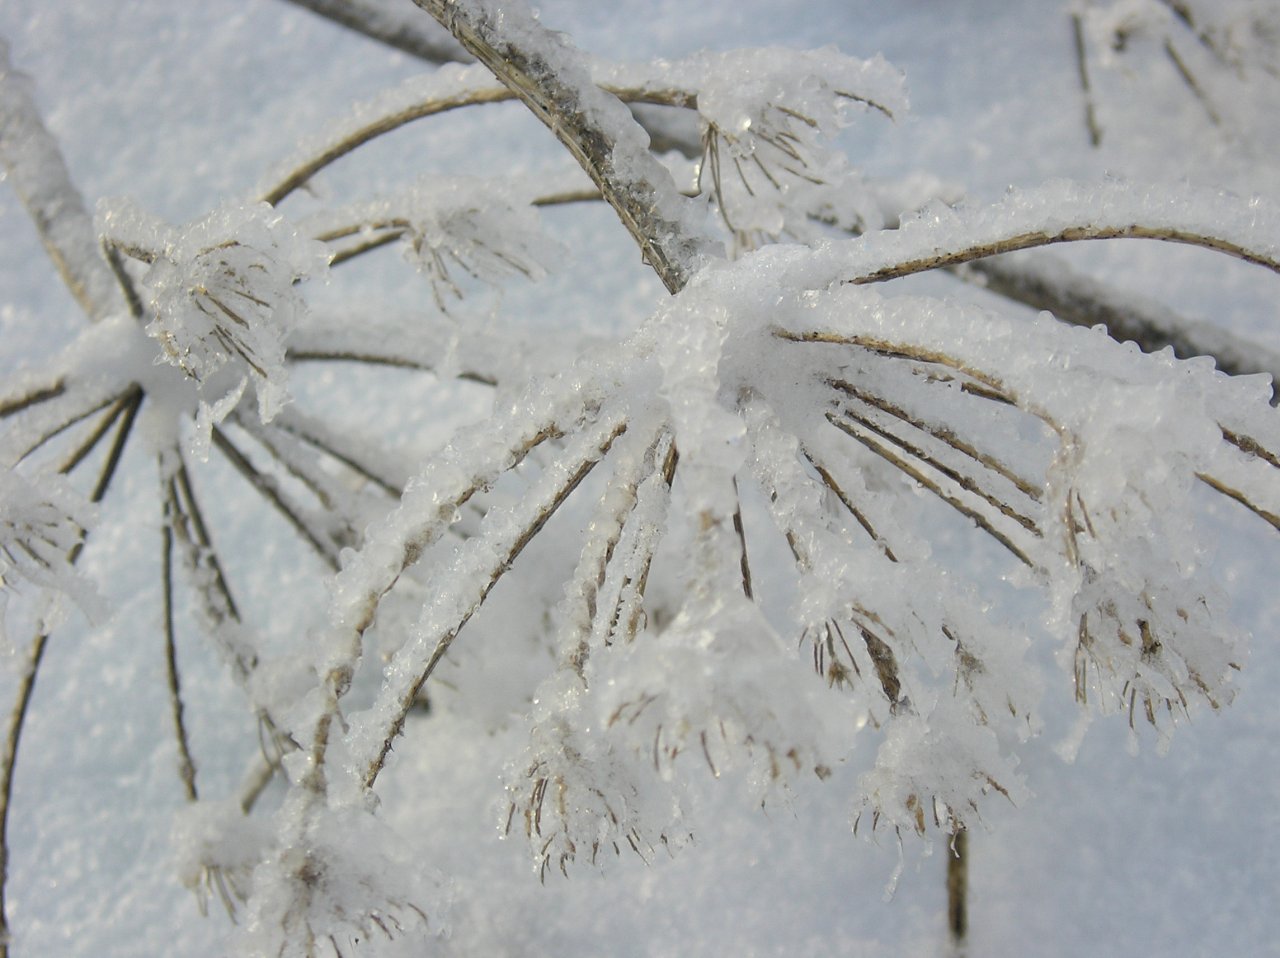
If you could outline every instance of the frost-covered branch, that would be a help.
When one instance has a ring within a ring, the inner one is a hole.
[[[542,27],[523,5],[507,4],[500,9],[485,3],[458,3],[447,0],[414,0],[443,25],[529,107],[557,137],[601,191],[641,249],[646,260],[671,293],[683,287],[694,270],[720,245],[706,232],[694,207],[677,189],[666,169],[648,151],[647,137],[622,102],[593,83],[588,62],[565,38]]]
[[[395,677],[384,686],[375,702],[348,736],[363,776],[361,783],[366,790],[373,786],[419,692],[464,625],[524,549],[562,505],[626,429],[626,423],[615,415],[583,434],[533,489],[517,510],[490,510],[481,525],[499,530],[498,535],[476,537],[462,548],[450,579],[459,585],[437,598],[425,611],[411,639],[397,652],[388,668]]]
[[[42,121],[28,79],[12,67],[7,43],[0,37],[0,158],[10,183],[27,210],[46,251],[75,299],[91,319],[101,319],[123,305],[112,272],[101,254],[92,220],[67,170],[60,148]]]

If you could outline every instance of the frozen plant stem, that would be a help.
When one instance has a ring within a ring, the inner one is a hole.
[[[623,222],[670,293],[682,289],[702,260],[719,252],[720,245],[707,232],[694,232],[688,225],[696,214],[691,202],[679,192],[667,171],[648,150],[645,134],[619,99],[592,83],[584,57],[561,36],[543,28],[523,5],[504,6],[499,15],[484,5],[443,0],[413,0],[445,27],[552,131],[589,176]]]
[[[171,711],[178,750],[178,770],[187,800],[193,802],[197,800],[196,771],[190,748],[184,720],[184,710],[176,652],[176,638],[174,622],[173,585],[173,523],[177,520],[173,513],[177,507],[171,495],[165,502],[165,519],[162,530],[162,590],[166,669],[170,698]]]
[[[947,921],[952,944],[958,954],[962,954],[967,934],[968,920],[968,830],[962,827],[954,832],[948,849],[946,882],[947,894]]]
[[[930,255],[900,262],[848,279],[856,286],[959,265],[999,254],[1063,243],[1091,240],[1139,238],[1184,244],[1215,250],[1280,273],[1280,260],[1269,251],[1249,248],[1224,237],[1216,237],[1203,232],[1166,227],[1153,227],[1136,223],[1130,224],[1083,225],[1067,227],[1053,232],[1034,231],[1012,235],[987,243]]]
[[[987,291],[1035,309],[1049,311],[1060,321],[1088,328],[1103,325],[1114,340],[1135,342],[1147,353],[1170,347],[1180,359],[1212,356],[1218,369],[1229,375],[1269,374],[1274,384],[1280,383],[1280,357],[1249,341],[1235,337],[1224,328],[1188,320],[1155,303],[1142,300],[1076,272],[1062,262],[1014,261],[998,256],[970,262],[954,269],[952,273],[967,282],[974,282]]]
[[[1087,51],[1084,36],[1083,22],[1079,13],[1073,13],[1071,17],[1073,33],[1073,41],[1079,79],[1084,103],[1085,123],[1088,131],[1091,145],[1097,147],[1101,145],[1102,131],[1098,124],[1087,64]]]

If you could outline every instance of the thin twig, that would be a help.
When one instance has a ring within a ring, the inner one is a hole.
[[[801,453],[818,474],[821,479],[865,532],[882,551],[886,558],[893,562],[898,561],[891,548],[878,534],[864,514],[851,500],[829,470],[816,460],[809,450],[802,447]]]
[[[1205,473],[1197,473],[1197,478],[1221,494],[1239,503],[1280,531],[1280,516],[1266,509],[1254,502],[1244,493],[1228,485],[1223,481]]]
[[[1079,13],[1073,13],[1071,17],[1073,32],[1073,38],[1078,74],[1083,96],[1086,127],[1088,131],[1091,145],[1096,148],[1101,145],[1102,131],[1098,124],[1088,70],[1087,57],[1082,18]]]
[[[87,438],[64,462],[57,470],[59,474],[65,475],[71,472],[89,455],[129,406],[142,402],[142,390],[135,386],[131,391],[124,394],[109,408],[107,413]]]
[[[137,291],[136,285],[128,273],[120,254],[121,250],[113,243],[104,238],[101,245],[103,255],[111,269],[131,315],[136,319],[142,319],[145,312],[145,307]]]
[[[278,183],[266,191],[261,197],[264,202],[276,205],[311,179],[316,173],[370,141],[416,120],[469,105],[509,101],[515,96],[504,86],[460,90],[452,95],[417,103],[395,113],[381,117],[328,145],[315,155],[299,164]]]
[[[1119,226],[1079,226],[1067,227],[1055,232],[1031,231],[958,250],[936,253],[887,266],[848,280],[852,285],[863,285],[953,266],[1004,253],[1062,243],[1109,239],[1147,239],[1189,245],[1217,251],[1280,273],[1280,261],[1273,256],[1244,247],[1227,239],[1170,227],[1149,227],[1138,223]]]
[[[249,815],[259,799],[281,768],[279,762],[260,753],[255,756],[254,765],[245,777],[239,792],[239,804],[243,813]]]
[[[345,135],[322,148],[313,156],[303,161],[263,194],[261,200],[275,206],[305,184],[320,171],[367,143],[417,120],[469,106],[508,102],[516,98],[516,94],[504,86],[485,86],[460,90],[448,95],[425,100],[379,118]],[[693,96],[686,91],[616,88],[600,87],[628,103],[685,106],[693,102]]]
[[[271,426],[280,430],[311,446],[323,454],[345,466],[392,497],[398,500],[403,493],[403,487],[401,483],[379,473],[376,468],[363,461],[358,452],[350,449],[339,449],[331,437],[320,437],[318,431],[307,427],[307,423],[296,416],[285,415],[276,417]]]
[[[963,947],[966,939],[968,926],[968,830],[962,826],[958,826],[952,834],[947,862],[946,874],[948,927],[953,947],[959,949]]]
[[[162,588],[166,670],[174,730],[178,749],[178,772],[188,801],[194,802],[198,799],[195,764],[192,757],[184,719],[184,709],[176,653],[173,592],[173,525],[176,520],[172,482],[162,481],[162,486],[169,490],[164,509],[165,519],[162,530]]]
[[[620,632],[627,641],[634,638],[638,631],[644,614],[643,604],[656,544],[653,537],[649,537],[633,550],[631,560],[634,568],[635,557],[639,554],[639,567],[619,592],[611,619],[612,623],[608,641],[617,637]],[[665,497],[669,497],[679,460],[678,448],[669,434],[664,439],[667,443],[660,474],[661,492]],[[629,594],[625,588],[629,585],[631,589]]]
[[[1104,325],[1110,336],[1120,342],[1133,341],[1147,353],[1170,347],[1180,359],[1210,355],[1219,369],[1229,375],[1269,373],[1274,383],[1280,383],[1280,356],[1209,323],[1189,321],[1160,304],[1143,300],[1075,271],[1053,258],[1046,265],[1037,260],[994,257],[965,264],[951,272],[967,282],[977,282],[987,291],[1038,310],[1047,310],[1064,323],[1089,328]]]
[[[339,570],[340,564],[337,546],[312,528],[298,508],[288,501],[274,478],[258,470],[243,452],[231,442],[222,429],[214,427],[212,434],[213,444],[261,496],[269,504],[278,511],[295,530],[335,572]]]
[[[120,393],[99,399],[95,398],[91,406],[74,411],[70,416],[62,420],[55,426],[47,430],[21,452],[16,461],[21,462],[31,456],[42,447],[69,429],[98,412],[106,408],[121,398]]]
[[[0,958],[8,958],[10,937],[6,904],[6,892],[8,872],[9,848],[7,841],[9,813],[12,800],[14,771],[22,733],[39,669],[50,634],[41,628],[30,645],[19,683],[17,699],[8,724],[3,755],[0,759]]]
[[[1214,107],[1207,94],[1183,59],[1178,53],[1171,41],[1166,40],[1164,47],[1165,53],[1175,68],[1182,80],[1205,111],[1211,123],[1215,126],[1222,126],[1221,116]]]
[[[749,565],[747,544],[736,475],[733,479],[734,501],[733,526],[739,542],[741,583],[744,596],[750,601],[753,597],[753,591],[751,574]]]
[[[963,375],[972,380],[995,400],[1012,405],[1018,405],[1015,399],[998,379],[957,359],[937,350],[864,335],[850,335],[824,330],[809,330],[795,331],[775,326],[770,333],[776,338],[793,343],[820,343],[860,347],[878,355],[945,367]]]
[[[977,525],[999,542],[1018,559],[1032,569],[1036,566],[1023,550],[1015,544],[1009,536],[997,529],[985,515],[944,490],[939,483],[930,478],[919,469],[893,452],[890,448],[870,434],[865,425],[854,420],[843,419],[829,412],[826,417],[834,426],[861,443],[873,452],[919,483],[957,511],[973,520]]]
[[[48,385],[38,386],[20,394],[0,400],[0,419],[19,413],[38,404],[57,398],[65,394],[66,390],[65,380],[60,378]]]
[[[904,410],[845,381],[836,380],[829,383],[832,387],[865,406],[875,409],[938,440],[973,459],[976,463],[1004,478],[1030,499],[1038,502],[1041,497],[1040,490],[1005,467],[995,459],[980,452],[952,435],[949,431],[935,428],[913,418]],[[998,497],[982,488],[974,478],[943,462],[907,440],[890,432],[886,426],[878,425],[864,415],[856,415],[846,408],[845,412],[919,461],[925,463],[950,478],[964,489],[984,499],[1036,535],[1041,535],[1032,520],[1019,514]],[[955,441],[949,442],[948,435]]]

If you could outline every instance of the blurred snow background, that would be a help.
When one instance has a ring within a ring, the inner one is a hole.
[[[1219,569],[1255,642],[1233,706],[1182,729],[1165,757],[1145,738],[1136,754],[1123,718],[1094,722],[1073,765],[1060,761],[1052,746],[1070,737],[1075,715],[1067,680],[1044,695],[1045,734],[1022,767],[1035,796],[1024,808],[992,809],[989,830],[971,836],[970,955],[1280,954],[1280,726],[1277,555],[1273,533],[1228,502],[1205,503],[1215,514]],[[759,810],[734,789],[703,788],[696,843],[672,860],[625,859],[540,885],[521,842],[499,840],[505,810],[497,779],[524,730],[493,731],[480,717],[431,717],[410,734],[386,783],[385,806],[399,827],[423,834],[431,868],[453,881],[448,949],[483,955],[944,955],[943,849],[906,843],[904,874],[891,901],[884,894],[900,854],[892,842],[852,838],[842,777],[797,793],[791,806]],[[749,45],[836,46],[859,57],[881,53],[907,74],[913,112],[895,125],[859,122],[845,136],[852,160],[873,175],[932,174],[979,198],[1060,176],[1190,180],[1276,196],[1276,155],[1215,145],[1186,102],[1103,105],[1104,148],[1089,148],[1067,10],[1058,0],[721,1],[717,2],[546,0],[541,19],[596,55],[630,60]],[[115,614],[99,629],[69,628],[54,635],[18,763],[8,887],[14,955],[219,955],[228,920],[215,908],[206,920],[177,880],[167,839],[180,804],[163,678],[156,543],[160,535],[151,463],[139,456],[105,509],[134,523],[106,522],[82,565],[109,589]],[[90,207],[99,197],[129,195],[156,215],[178,223],[251,191],[297,144],[354,103],[421,71],[421,65],[277,0],[175,4],[156,0],[4,0],[0,24]],[[1113,243],[1060,253],[1078,267],[1280,349],[1275,278],[1200,251]],[[544,167],[559,157],[553,140],[513,104],[404,129],[316,184],[338,194],[349,184],[406,180],[425,170],[472,172]],[[645,313],[661,291],[606,210],[552,219],[567,245],[588,242],[589,262],[526,294],[531,324],[588,326],[608,303],[609,322],[625,328]],[[0,189],[0,375],[55,349],[83,324],[11,192]],[[182,650],[201,781],[215,795],[233,787],[252,727],[213,657],[191,632]],[[261,540],[259,516],[226,503],[221,522],[278,573],[244,585],[248,601],[283,626],[306,617],[315,594],[313,561],[288,541]],[[300,394],[360,423],[360,390],[324,370]],[[408,409],[389,429],[424,449],[444,436],[431,410]],[[368,275],[379,296],[430,295],[409,269]],[[457,416],[482,416],[482,399],[459,386]]]

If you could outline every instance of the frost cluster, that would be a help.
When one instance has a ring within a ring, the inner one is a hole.
[[[101,603],[91,585],[74,571],[72,557],[89,527],[90,510],[67,484],[55,478],[44,477],[38,488],[16,471],[0,470],[0,648],[8,648],[4,614],[10,595],[21,591],[25,585],[66,595],[87,611],[96,611]],[[49,609],[45,627],[52,627],[56,609]]]
[[[406,258],[429,279],[436,305],[444,311],[450,300],[461,300],[465,294],[458,273],[494,287],[515,276],[539,281],[551,270],[560,251],[557,243],[543,230],[536,211],[517,184],[476,177],[426,176],[412,187],[383,200],[324,213],[306,224],[313,231],[323,234],[330,225],[351,221],[362,223],[361,231],[392,230],[400,233]]]
[[[807,239],[813,232],[809,216],[860,230],[880,228],[883,221],[867,187],[850,168],[843,152],[832,141],[838,130],[848,124],[855,110],[875,109],[890,119],[907,108],[900,74],[881,58],[863,62],[832,49],[801,52],[773,48],[704,55],[681,65],[697,77],[697,110],[703,124],[704,155],[699,172],[700,185],[711,192],[725,225],[751,247],[757,238],[776,240],[784,234]]]
[[[329,255],[321,245],[302,236],[294,225],[267,204],[229,205],[180,228],[168,228],[128,205],[101,207],[98,218],[110,240],[150,264],[140,281],[150,311],[146,331],[160,346],[160,360],[178,368],[195,384],[199,398],[197,431],[203,433],[230,414],[251,382],[262,422],[270,422],[288,401],[286,340],[306,311],[297,283],[324,274]]]

